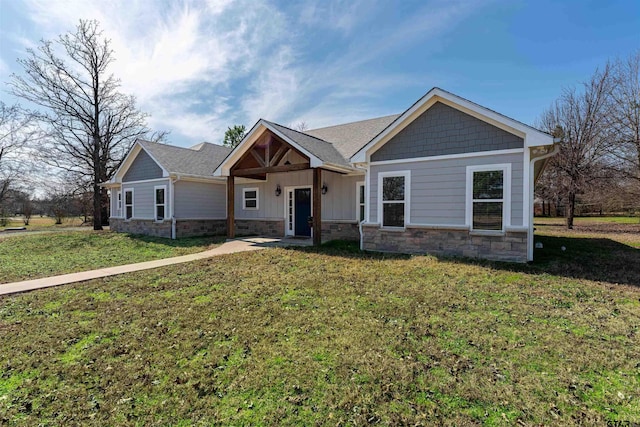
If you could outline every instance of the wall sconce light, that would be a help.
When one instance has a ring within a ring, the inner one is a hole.
[[[277,184],[277,186],[275,190],[275,194],[277,198],[278,197],[280,196],[282,192],[280,184]]]
[[[328,188],[326,184],[327,183],[323,183],[322,187],[321,188],[321,192],[324,196],[328,191]]]

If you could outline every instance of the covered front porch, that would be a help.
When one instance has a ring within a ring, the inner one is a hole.
[[[276,125],[269,126],[267,121],[267,125],[257,126],[230,155],[215,173],[227,178],[227,237],[254,235],[285,238],[309,238],[315,246],[329,240],[338,239],[357,240],[359,236],[356,197],[358,191],[357,184],[364,174],[344,165],[327,164],[298,143],[301,138],[315,139],[307,135]],[[307,143],[328,144],[320,139]]]

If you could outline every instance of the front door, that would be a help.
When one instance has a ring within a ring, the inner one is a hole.
[[[294,209],[295,215],[294,222],[295,236],[311,236],[311,229],[309,225],[308,219],[311,215],[311,188],[300,188],[294,190]]]
[[[286,198],[285,209],[285,235],[290,236],[304,236],[309,237],[313,234],[308,222],[308,218],[312,215],[312,199],[310,187],[302,187],[300,188],[290,187],[285,189]]]

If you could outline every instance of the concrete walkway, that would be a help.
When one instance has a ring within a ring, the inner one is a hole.
[[[278,246],[305,246],[310,245],[310,240],[298,240],[255,237],[257,238],[250,238],[230,240],[215,248],[203,252],[187,255],[144,262],[62,275],[12,283],[0,284],[0,295],[5,295],[23,292],[50,287],[79,282],[110,276],[188,262],[233,253],[258,250]]]

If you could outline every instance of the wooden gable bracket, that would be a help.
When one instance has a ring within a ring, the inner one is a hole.
[[[303,170],[310,168],[310,160],[306,156],[286,142],[272,134],[271,132],[267,132],[231,167],[230,176],[247,177],[265,179],[267,173],[273,173]],[[291,152],[295,152],[306,160],[305,162],[285,165],[279,165],[283,158]]]

